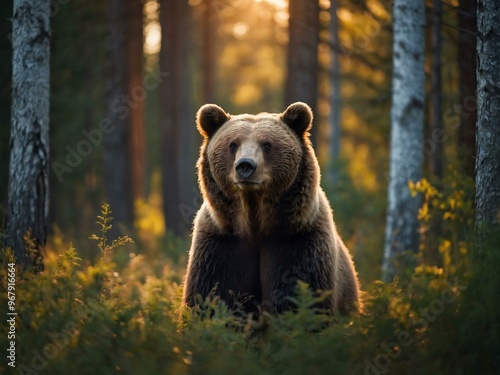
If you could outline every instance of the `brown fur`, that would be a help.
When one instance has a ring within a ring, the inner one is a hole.
[[[307,282],[313,290],[333,290],[332,295],[325,300],[322,306],[333,313],[359,310],[360,305],[358,281],[350,255],[337,232],[327,198],[319,185],[320,175],[318,163],[309,139],[308,131],[312,123],[312,114],[309,107],[302,103],[294,103],[283,114],[270,114],[229,116],[217,105],[204,105],[197,114],[197,126],[204,138],[198,162],[199,183],[204,200],[195,220],[183,301],[190,306],[195,303],[195,294],[207,296],[214,286],[218,285],[217,294],[232,306],[235,297],[252,296],[255,304],[259,304],[269,311],[281,312],[289,307],[288,296],[292,296],[297,279]],[[257,164],[254,174],[247,178],[241,178],[235,168],[240,158],[250,158]]]

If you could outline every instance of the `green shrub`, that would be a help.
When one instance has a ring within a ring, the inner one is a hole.
[[[153,263],[137,252],[128,236],[109,242],[107,235],[110,214],[109,207],[105,206],[99,219],[100,233],[90,238],[96,240],[102,256],[95,264],[85,263],[71,244],[45,258],[45,271],[41,273],[18,271],[16,283],[16,370],[10,368],[5,359],[0,362],[0,373],[44,374],[223,374],[227,373],[250,374],[449,374],[496,373],[500,362],[500,331],[498,321],[499,301],[498,297],[500,253],[497,246],[500,239],[499,231],[489,234],[490,241],[472,251],[472,245],[451,230],[443,232],[439,240],[440,258],[419,256],[417,268],[390,283],[376,282],[365,286],[363,314],[350,317],[330,317],[311,307],[325,295],[311,292],[304,283],[298,282],[298,295],[293,300],[297,311],[275,316],[261,314],[258,318],[231,311],[217,298],[207,299],[193,309],[181,306],[183,268],[165,258]],[[12,251],[4,249],[0,260],[2,288],[0,295],[0,306],[7,309],[7,264],[14,262]],[[120,248],[130,254],[127,261],[116,262],[115,257]],[[0,337],[1,348],[9,348],[6,328]]]

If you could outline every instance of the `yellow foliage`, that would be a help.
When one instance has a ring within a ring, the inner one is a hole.
[[[421,224],[420,228],[421,242],[419,247],[424,265],[417,267],[416,272],[437,275],[444,274],[445,277],[456,272],[459,266],[466,262],[465,256],[471,243],[461,240],[459,236],[447,237],[448,233],[472,225],[473,211],[473,201],[466,198],[470,195],[468,181],[462,179],[456,170],[451,169],[450,181],[444,181],[442,185],[447,187],[441,193],[426,179],[417,182],[409,181],[408,186],[412,196],[423,194],[423,202],[418,214],[418,218]],[[440,266],[433,268],[429,265],[429,261]],[[440,243],[436,252],[435,243]],[[435,226],[438,221],[440,226]]]
[[[437,267],[438,266],[433,266],[422,264],[424,265],[420,265],[415,268],[415,273],[420,273],[424,274],[433,275],[439,276],[439,275],[443,274],[443,268]]]
[[[410,191],[411,196],[414,197],[417,195],[418,191],[417,191],[414,183],[411,179],[408,183],[408,187]]]
[[[134,202],[135,210],[135,222],[134,224],[139,237],[145,246],[149,248],[153,248],[157,246],[158,239],[165,235],[165,224],[162,210],[161,179],[160,173],[157,171],[153,173],[151,184],[151,192],[146,200],[142,199],[138,199]]]
[[[401,298],[395,298],[390,301],[390,304],[389,309],[392,316],[396,318],[402,318],[408,316],[408,315],[410,311],[410,303],[409,303],[405,301]]]
[[[419,208],[418,215],[418,219],[424,222],[429,222],[431,217],[429,211],[428,203],[426,202],[425,201],[420,209]]]
[[[432,198],[436,197],[440,197],[440,194],[436,188],[430,184],[430,183],[427,179],[423,178],[423,179],[415,183],[411,179],[408,183],[408,187],[413,198],[419,193],[424,194],[425,200],[428,201]]]
[[[135,207],[137,218],[135,224],[136,227],[140,233],[147,233],[158,237],[163,235],[165,232],[165,228],[163,215],[159,206],[154,202],[158,196],[156,197],[150,197],[147,201],[143,199],[137,199],[135,202]]]
[[[451,242],[448,240],[444,240],[439,247],[439,251],[440,253],[444,253],[449,251],[451,247]]]
[[[454,220],[456,216],[455,215],[454,213],[447,211],[445,212],[444,212],[443,216],[443,220]]]

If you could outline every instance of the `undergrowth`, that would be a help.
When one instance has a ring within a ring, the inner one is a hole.
[[[230,374],[483,374],[496,373],[500,365],[500,331],[498,321],[499,301],[498,297],[500,253],[497,245],[500,240],[498,231],[489,235],[489,242],[474,250],[470,235],[460,230],[463,220],[469,220],[468,203],[461,201],[462,194],[438,193],[427,181],[412,186],[413,192],[424,194],[424,209],[421,213],[423,245],[416,259],[417,267],[407,271],[390,283],[378,281],[364,287],[364,312],[358,316],[334,318],[315,311],[312,307],[321,295],[312,292],[300,281],[297,286],[296,310],[279,316],[263,315],[256,319],[230,311],[224,303],[216,298],[204,300],[200,307],[189,309],[181,305],[183,268],[166,258],[152,260],[140,254],[129,236],[111,240],[107,238],[111,223],[109,206],[104,205],[98,220],[100,232],[89,237],[97,243],[101,256],[93,265],[83,261],[72,244],[57,247],[45,257],[44,272],[22,271],[17,267],[15,292],[16,327],[15,336],[16,368],[9,367],[5,353],[11,342],[7,337],[7,325],[3,323],[0,344],[4,354],[0,364],[0,373],[40,374]],[[7,265],[16,261],[11,250],[3,249],[0,261],[0,306],[7,313]],[[446,215],[445,223],[439,231],[430,230],[431,216]],[[125,249],[129,255],[127,260],[116,261],[117,254]]]

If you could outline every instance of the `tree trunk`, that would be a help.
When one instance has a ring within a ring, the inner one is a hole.
[[[12,100],[9,177],[8,198],[6,221],[6,246],[12,248],[19,264],[26,266],[31,260],[26,255],[23,238],[27,231],[31,231],[38,249],[45,245],[47,233],[49,198],[48,167],[49,145],[49,106],[50,82],[50,0],[14,0],[12,27],[13,62],[12,67]]]
[[[477,0],[460,0],[458,12],[458,24],[459,30],[458,49],[459,85],[461,110],[458,142],[459,158],[463,160],[466,173],[473,178],[475,165],[476,151],[476,137],[477,105],[476,92],[477,88],[476,81],[476,34],[475,36],[476,24]]]
[[[430,117],[431,139],[437,139],[442,137],[443,130],[442,117],[442,80],[441,63],[442,39],[441,34],[442,4],[442,0],[433,0],[431,35],[431,54],[432,58],[431,75],[430,112]],[[442,177],[442,159],[443,155],[441,142],[434,142],[431,147],[430,168],[432,174],[440,180]]]
[[[162,0],[160,10],[160,20],[162,27],[162,39],[160,55],[160,71],[169,74],[160,84],[161,117],[162,121],[161,128],[163,144],[162,168],[163,188],[163,208],[167,229],[178,235],[183,235],[190,227],[194,211],[193,207],[187,215],[183,210],[186,205],[190,205],[193,200],[193,189],[196,188],[194,167],[195,161],[193,132],[195,132],[194,117],[191,99],[192,95],[191,86],[189,53],[192,48],[191,33],[191,10],[187,1]]]
[[[319,16],[320,8],[318,0],[289,0],[289,36],[288,59],[288,69],[286,78],[285,97],[285,107],[290,104],[296,101],[301,101],[306,103],[312,108],[314,115],[316,115],[318,92],[318,74],[319,70],[318,55],[319,34],[320,26]],[[311,130],[311,138],[313,145],[317,146],[318,122]]]
[[[130,133],[129,146],[130,144],[131,178],[132,194],[134,201],[145,197],[146,169],[145,147],[144,110],[144,97],[145,89],[143,86],[143,4],[141,0],[128,0],[128,8],[129,36],[128,40],[129,92],[134,102],[130,109]]]
[[[5,119],[3,126],[0,126],[0,179],[3,183],[0,184],[0,230],[5,229],[5,217],[6,211],[9,174],[9,168],[8,164],[10,152],[9,142],[11,127],[7,125],[11,116],[12,58],[12,39],[8,37],[0,38],[0,51],[2,51],[0,59],[0,118]],[[12,22],[6,18],[13,14],[13,1],[0,2],[0,14],[5,15],[4,22],[0,22],[0,35],[12,35]],[[4,241],[0,241],[1,247]]]
[[[199,196],[195,167],[198,148],[201,143],[201,137],[196,129],[194,117],[196,111],[193,104],[193,82],[192,78],[194,70],[193,67],[193,31],[195,27],[193,23],[192,8],[186,0],[179,3],[180,10],[179,23],[178,29],[183,31],[178,34],[180,50],[179,51],[178,71],[180,79],[178,82],[179,86],[177,89],[177,109],[178,119],[177,123],[180,128],[179,152],[177,157],[178,169],[180,173],[179,178],[180,203],[176,206],[178,218],[181,223],[181,233],[187,233],[192,227],[192,223],[198,207],[195,198]]]
[[[419,242],[417,213],[420,205],[420,200],[411,196],[408,187],[408,181],[417,181],[421,179],[422,172],[423,150],[424,88],[424,42],[425,4],[423,0],[408,2],[401,0],[395,0],[394,5],[393,74],[391,121],[390,170],[388,192],[388,203],[383,268],[384,279],[390,280],[396,272],[395,259],[405,251],[417,251]]]
[[[340,51],[339,28],[339,22],[337,13],[338,5],[338,0],[331,0],[330,11],[331,58],[330,85],[330,138],[329,142],[330,156],[330,182],[332,185],[335,183],[337,174],[335,169],[337,168],[336,162],[338,161],[340,154],[340,135],[341,101],[340,68]]]
[[[105,174],[104,178],[107,198],[113,212],[114,222],[112,236],[118,235],[123,227],[130,229],[133,223],[133,210],[129,150],[130,124],[130,116],[131,108],[137,103],[129,94],[128,68],[129,70],[127,43],[128,34],[127,9],[120,0],[107,0],[106,7],[109,31],[109,38],[107,42],[108,68],[107,72],[108,78],[105,91],[106,103],[106,110],[105,119],[109,121],[111,131],[104,134],[104,168]]]
[[[202,61],[203,83],[203,99],[204,103],[214,103],[216,95],[216,49],[217,31],[218,25],[216,15],[216,0],[205,0],[205,13],[202,22]]]
[[[478,0],[477,17],[478,23],[477,46],[478,61],[477,68],[477,97],[478,103],[476,143],[477,148],[476,169],[476,227],[486,224],[498,226],[500,219],[500,18],[497,0]]]

